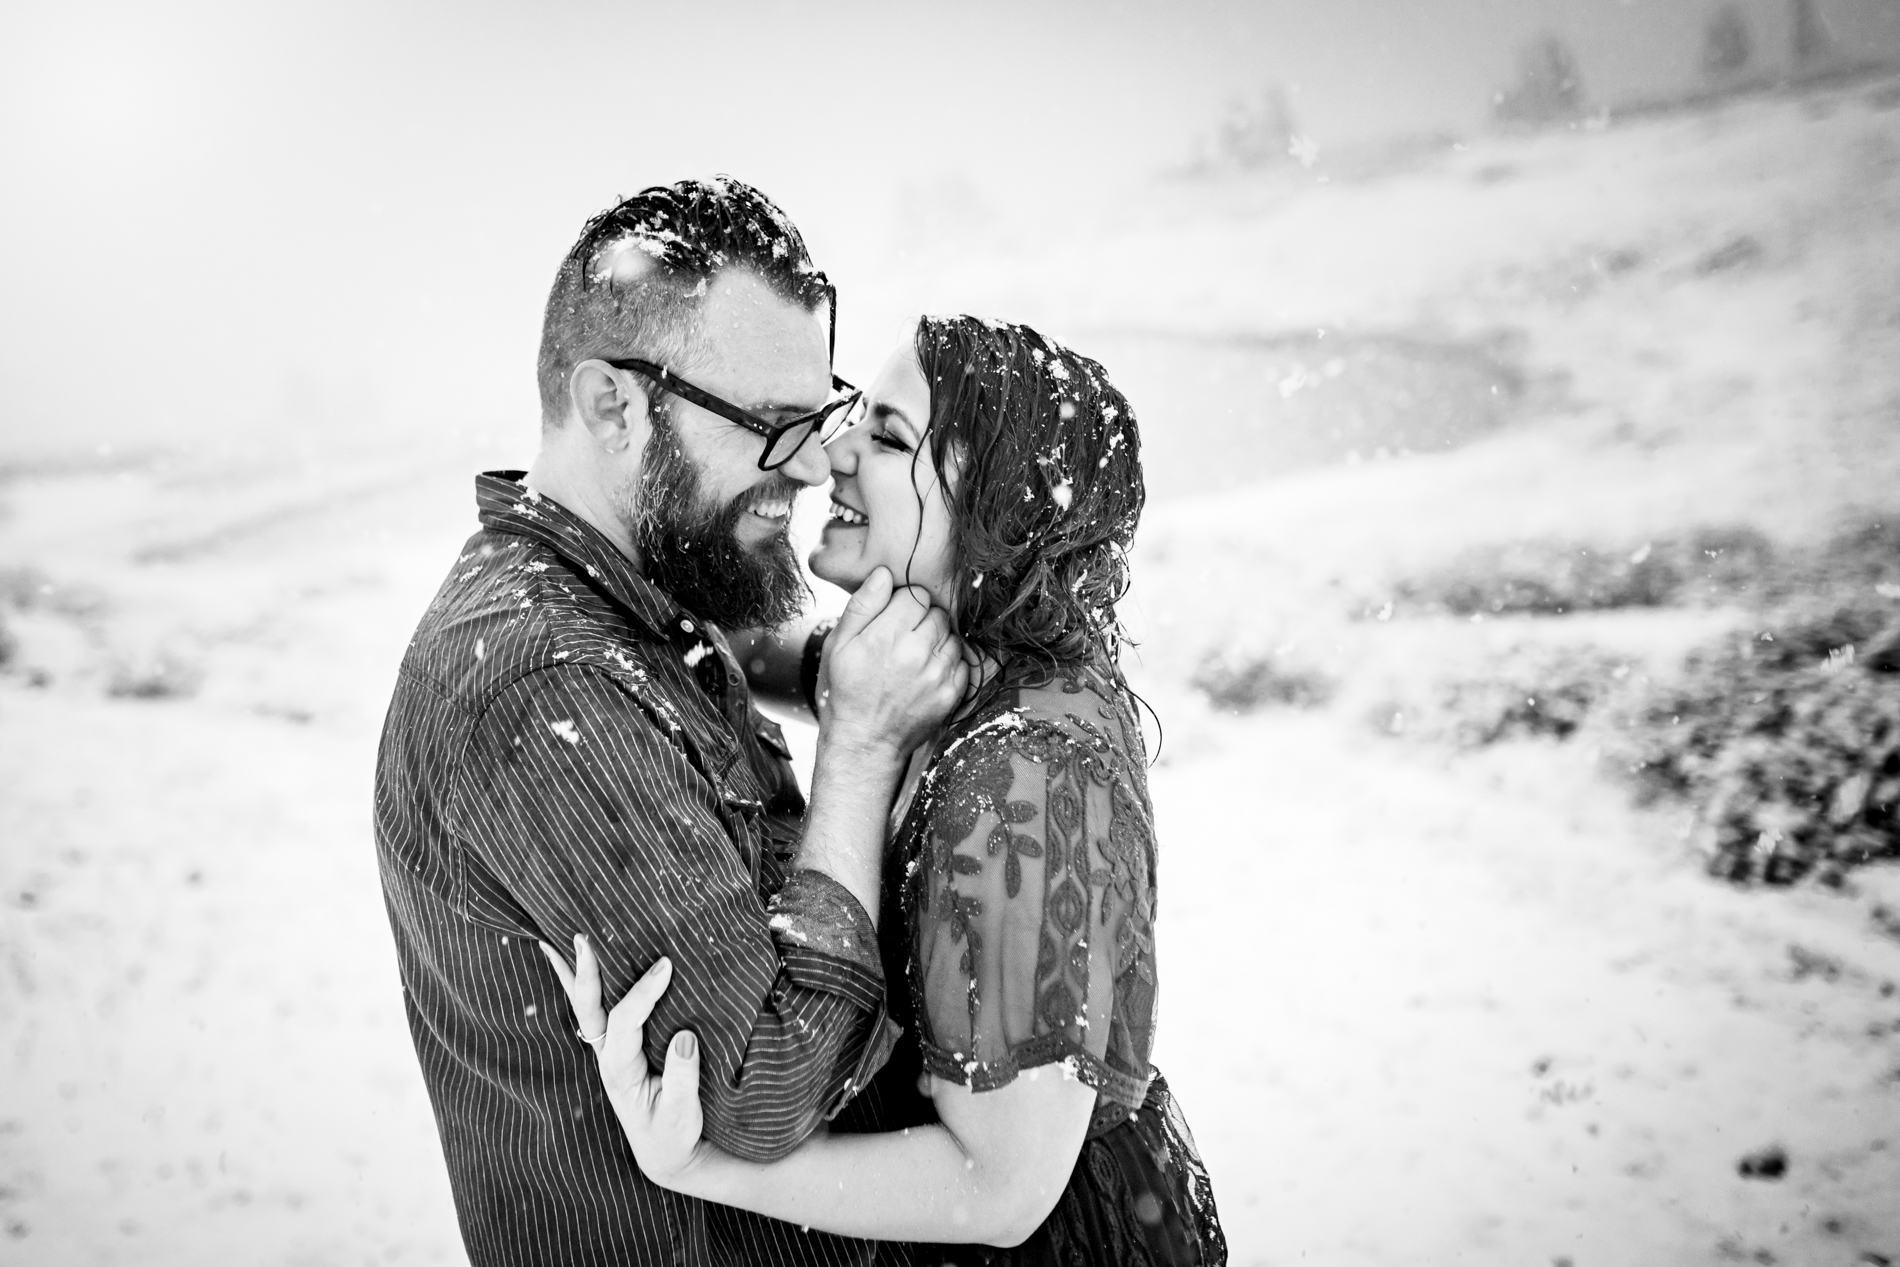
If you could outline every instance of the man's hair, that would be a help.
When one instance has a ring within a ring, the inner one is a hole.
[[[538,360],[538,381],[544,428],[557,425],[567,410],[569,379],[575,365],[590,358],[642,357],[671,369],[690,364],[694,358],[700,308],[712,279],[725,268],[744,268],[756,274],[775,294],[810,311],[833,298],[827,278],[814,266],[800,232],[760,190],[722,174],[709,182],[690,179],[644,190],[591,218],[562,262],[547,301]]]

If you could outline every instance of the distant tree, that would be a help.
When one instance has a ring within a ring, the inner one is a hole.
[[[1832,36],[1815,0],[1791,0],[1791,50],[1794,63],[1797,69],[1811,68],[1831,56],[1834,46]]]
[[[1701,67],[1704,74],[1712,78],[1722,78],[1736,74],[1748,67],[1753,51],[1753,42],[1746,20],[1734,4],[1723,4],[1712,16],[1705,30]]]
[[[1294,119],[1284,91],[1278,84],[1270,84],[1253,98],[1237,98],[1231,101],[1214,138],[1215,160],[1224,165],[1252,169],[1286,162],[1296,137]]]
[[[1585,102],[1581,76],[1575,58],[1565,43],[1555,35],[1546,35],[1525,46],[1519,53],[1516,79],[1510,87],[1494,96],[1494,115],[1503,122],[1523,124],[1545,124],[1573,119],[1583,114]]]

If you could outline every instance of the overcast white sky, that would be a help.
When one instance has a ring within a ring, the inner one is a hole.
[[[1084,3],[810,3],[764,0],[680,4],[540,3],[102,4],[81,2],[0,10],[0,276],[0,460],[97,444],[205,443],[208,437],[377,428],[533,432],[532,362],[542,295],[562,252],[587,214],[646,183],[725,170],[759,184],[788,208],[845,292],[867,280],[901,199],[948,184],[1014,214],[1061,214],[1064,189],[1135,183],[1184,160],[1233,95],[1285,83],[1302,129],[1326,147],[1391,133],[1478,128],[1520,42],[1545,29],[1570,39],[1595,99],[1615,101],[1689,82],[1710,0],[1100,0]],[[1900,50],[1900,1],[1822,0],[1843,42]],[[1782,0],[1744,0],[1765,38],[1778,35]]]

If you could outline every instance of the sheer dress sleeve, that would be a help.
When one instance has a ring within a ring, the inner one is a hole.
[[[1152,935],[1154,852],[1151,816],[1139,771],[1101,730],[1034,717],[1019,710],[1002,714],[972,731],[940,758],[922,802],[921,845],[911,871],[912,979],[925,1067],[932,1075],[985,1090],[1006,1085],[1025,1068],[1058,1063],[1117,1103],[1138,1107],[1147,1087],[1156,984]]]

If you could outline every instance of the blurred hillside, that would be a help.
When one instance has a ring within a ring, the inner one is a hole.
[[[846,296],[840,350],[848,372],[873,373],[891,325],[909,307],[954,308],[974,293],[941,269],[929,294],[891,284],[914,255],[956,243],[965,255],[993,259],[997,240],[1038,244],[1150,201],[1150,175],[1192,162],[1203,140],[1268,99],[1284,107],[1282,136],[1243,132],[1242,153],[1285,156],[1293,131],[1335,181],[1353,148],[1396,136],[1480,134],[1522,80],[1526,50],[1558,41],[1581,83],[1557,104],[1594,120],[1636,104],[1774,83],[1834,64],[1900,56],[1900,10],[1889,0],[1298,0],[1035,0],[967,0],[956,12],[846,0],[804,9],[764,0],[631,10],[612,0],[568,0],[530,10],[493,0],[298,0],[262,7],[229,0],[0,6],[0,163],[20,193],[0,208],[0,463],[161,449],[199,457],[297,446],[330,454],[398,442],[505,452],[532,426],[536,327],[554,264],[588,214],[651,181],[729,171],[763,187],[791,213]],[[638,74],[575,74],[576,41],[640,50]],[[1735,69],[1705,69],[1708,24],[1725,7],[1745,34]],[[1796,11],[1813,15],[1824,51],[1797,58]],[[99,381],[128,393],[111,407],[83,400],[73,385]],[[808,77],[809,88],[786,90],[787,66]]]

